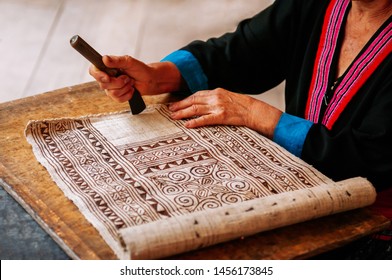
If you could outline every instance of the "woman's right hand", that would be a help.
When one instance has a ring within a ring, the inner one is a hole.
[[[124,102],[131,99],[136,87],[141,94],[142,95],[150,95],[179,90],[181,83],[181,76],[175,65],[169,62],[163,62],[150,64],[148,65],[130,56],[124,55],[126,56],[103,56],[103,62],[107,67],[120,69],[125,74],[118,77],[112,77],[96,68],[94,65],[90,65],[89,71],[90,75],[96,79],[102,89],[105,90],[106,94],[114,100],[118,102]]]

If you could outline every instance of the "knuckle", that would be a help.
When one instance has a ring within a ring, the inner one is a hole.
[[[220,103],[223,101],[224,101],[225,97],[225,93],[223,89],[219,88],[218,88],[213,91],[214,94],[213,97],[215,101],[215,102]]]
[[[192,95],[193,98],[198,97],[205,95],[209,93],[209,91],[205,91],[201,90],[203,91],[198,91]]]
[[[214,92],[215,92],[216,95],[220,95],[224,94],[225,90],[222,88],[216,88]]]
[[[197,92],[196,94],[194,94],[190,96],[190,100],[189,100],[191,104],[194,104],[196,102],[196,98],[198,94]]]
[[[133,60],[133,58],[131,56],[127,55],[126,55],[122,57],[124,61],[127,65],[130,64],[132,64]]]
[[[195,104],[194,103],[191,107],[191,111],[196,115],[199,113],[199,109],[197,105]]]
[[[221,89],[217,90],[216,94],[217,98],[222,99],[225,97],[226,97],[227,93],[225,90]]]

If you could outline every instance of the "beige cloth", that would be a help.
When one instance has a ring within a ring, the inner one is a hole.
[[[214,126],[195,129],[185,129],[183,121],[171,121],[166,105],[150,106],[141,115],[132,115],[127,112],[67,119],[31,121],[26,128],[26,136],[37,158],[46,168],[55,182],[97,229],[119,258],[158,258],[167,256],[266,230],[371,204],[375,198],[375,190],[367,180],[358,178],[338,183],[334,182],[301,160],[257,133],[244,127],[226,126]]]

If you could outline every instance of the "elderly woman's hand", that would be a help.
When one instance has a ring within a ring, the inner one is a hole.
[[[192,128],[209,125],[229,125],[246,126],[259,132],[267,137],[272,138],[274,130],[282,113],[280,110],[266,103],[243,94],[234,93],[220,88],[211,90],[200,91],[183,100],[171,104],[169,108],[172,112],[171,117],[174,119],[190,119],[185,122],[185,127]]]
[[[178,91],[182,85],[181,75],[175,65],[169,62],[163,62],[148,64],[148,65],[130,56],[124,55],[126,56],[103,56],[103,62],[107,67],[120,69],[125,74],[118,77],[112,77],[92,65],[90,66],[89,71],[90,75],[96,79],[101,88],[105,90],[106,94],[116,101],[123,102],[130,100],[134,92],[134,88],[137,88],[142,95],[151,95],[174,91]]]

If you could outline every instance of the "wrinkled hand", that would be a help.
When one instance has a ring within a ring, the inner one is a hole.
[[[227,125],[246,126],[257,131],[272,139],[274,129],[278,122],[282,112],[276,108],[266,103],[243,94],[234,93],[220,88],[212,90],[200,91],[183,100],[171,104],[168,109],[172,111],[171,116],[175,120],[184,119],[188,119],[184,125],[188,128],[193,128],[210,125]]]
[[[100,85],[101,89],[105,90],[106,94],[116,101],[123,102],[130,100],[136,87],[142,95],[150,95],[179,90],[181,83],[181,75],[175,65],[169,62],[153,63],[148,65],[130,56],[124,55],[126,56],[103,56],[103,62],[107,67],[119,69],[127,75],[122,75],[118,77],[112,77],[92,65],[90,66],[89,71],[90,75],[94,77]]]
[[[97,80],[100,86],[106,93],[109,96],[113,99],[119,102],[124,102],[132,98],[136,81],[138,81],[138,86],[145,89],[145,81],[148,80],[151,75],[151,69],[145,64],[129,56],[104,56],[103,61],[106,66],[110,68],[118,68],[128,75],[122,75],[118,77],[112,77],[96,68],[93,64],[89,69],[89,73]]]

